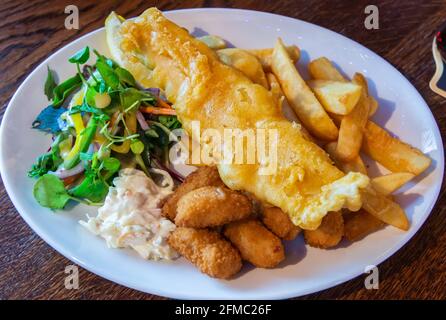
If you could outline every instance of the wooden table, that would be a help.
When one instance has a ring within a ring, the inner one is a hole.
[[[342,34],[363,44],[389,61],[405,75],[423,95],[435,116],[444,138],[446,135],[446,100],[429,91],[428,82],[434,71],[434,66],[431,54],[431,43],[434,32],[446,19],[446,1],[399,1],[395,0],[373,1],[379,8],[380,30],[367,30],[364,26],[364,8],[371,2],[366,0],[356,1],[262,1],[258,0],[240,1],[114,1],[7,0],[3,0],[0,9],[0,119],[13,93],[29,73],[51,53],[83,35],[102,26],[107,13],[114,10],[127,17],[136,16],[149,6],[155,5],[164,10],[195,7],[222,7],[243,8],[269,12],[293,17],[317,24]],[[132,290],[103,279],[85,270],[80,271],[80,290],[68,290],[64,288],[65,267],[71,263],[41,240],[21,218],[9,199],[0,179],[0,299],[161,299],[159,297]],[[445,189],[443,187],[439,200],[427,222],[406,246],[380,266],[380,290],[365,290],[363,276],[324,291],[303,297],[303,299],[355,299],[446,298],[446,226],[444,214],[446,207]],[[69,4],[78,5],[80,13],[80,30],[65,30],[64,25],[64,7]]]

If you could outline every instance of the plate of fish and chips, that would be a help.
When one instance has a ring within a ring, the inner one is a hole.
[[[198,9],[163,12],[152,7],[134,19],[126,20],[114,12],[105,18],[105,27],[84,36],[54,53],[28,76],[11,100],[2,122],[0,164],[2,177],[8,194],[25,221],[52,247],[79,265],[109,280],[145,292],[175,298],[198,299],[274,299],[294,297],[319,291],[352,279],[391,256],[413,237],[430,214],[440,191],[444,167],[443,145],[437,124],[425,101],[407,79],[386,61],[359,44],[331,31],[299,20],[255,11],[224,9]],[[155,148],[151,139],[162,134],[153,127],[180,126],[193,137],[194,120],[204,129],[223,130],[227,128],[275,130],[278,139],[274,145],[277,155],[275,171],[264,174],[265,159],[255,164],[217,162],[180,165],[165,163],[151,154],[148,161],[140,160],[141,148]],[[78,146],[87,134],[74,125],[64,136],[71,149],[61,163],[75,171],[74,178],[67,182],[67,167],[41,171],[35,164],[35,158],[58,140],[36,132],[31,126],[48,101],[42,92],[43,83],[48,83],[49,66],[64,80],[75,72],[75,66],[67,67],[67,60],[79,67],[89,59],[86,48],[95,49],[97,60],[93,70],[79,71],[79,87],[86,89],[80,105],[68,102],[73,91],[60,95],[60,104],[68,110],[67,117],[80,119],[81,129],[96,121],[105,125],[100,130],[95,127],[97,140]],[[155,253],[124,237],[136,237],[137,231],[122,233],[117,238],[111,230],[122,226],[107,213],[117,208],[110,200],[124,198],[128,206],[134,205],[126,197],[133,192],[138,194],[149,212],[162,220],[162,234],[157,239],[174,251]],[[121,104],[129,91],[142,97],[121,111],[110,110],[114,95],[119,95]],[[127,153],[135,157],[136,172],[124,168],[127,162],[114,155],[126,146]],[[123,120],[123,139],[118,130],[106,131],[111,124]],[[94,172],[101,179],[81,188]],[[135,180],[145,186],[136,191],[130,189]],[[125,133],[132,120],[135,128],[133,135]],[[97,186],[111,186],[108,195]],[[69,158],[77,149],[83,149],[75,158]],[[129,247],[121,250],[107,250],[107,246],[114,248]],[[26,176],[32,171],[36,182]],[[100,214],[94,202],[101,202]]]

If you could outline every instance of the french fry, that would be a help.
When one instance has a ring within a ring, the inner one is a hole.
[[[322,57],[309,62],[308,69],[310,74],[313,79],[328,80],[339,81],[344,82],[348,81],[344,77],[332,64],[326,57]]]
[[[371,121],[368,121],[365,128],[362,146],[362,149],[374,159],[379,162],[393,172],[410,172],[417,175],[425,170],[430,164],[431,160],[416,149],[404,143],[397,139],[392,137],[383,129]],[[309,71],[313,78],[320,79],[334,80],[339,81],[342,75],[331,63],[327,58],[320,58],[311,62],[309,66]],[[363,76],[358,74],[355,78],[357,82],[362,84],[364,88],[367,88],[366,81]],[[341,116],[331,115],[336,123],[342,122]],[[378,104],[372,100],[371,105]]]
[[[361,95],[362,90],[360,85],[349,82],[343,82],[328,80],[311,80],[307,82],[327,112],[329,112],[341,115],[347,115],[354,109]]]
[[[403,209],[396,203],[389,198],[379,193],[370,186],[362,193],[363,209],[370,213],[378,219],[386,223],[394,226],[403,230],[407,230],[409,227],[409,222]],[[336,151],[336,142],[333,142],[326,145],[325,149],[334,161],[336,166],[346,173],[353,171],[360,172],[366,174],[366,172],[361,172],[360,170],[366,170],[360,157],[354,163],[354,164],[342,162],[337,156]],[[363,169],[360,167],[364,166]]]
[[[246,51],[257,57],[260,62],[261,63],[263,68],[267,71],[271,71],[272,60],[273,48],[267,48],[265,49],[247,49]],[[295,63],[299,60],[300,56],[300,50],[297,46],[293,45],[291,46],[287,46],[286,49],[293,63]]]
[[[278,79],[288,101],[298,117],[310,133],[319,138],[325,140],[335,140],[338,135],[338,129],[323,108],[311,90],[299,74],[284,46],[282,40],[279,38],[276,43],[273,53],[272,60],[272,71]]]
[[[364,94],[367,98],[369,95],[369,93],[367,81],[363,75],[361,73],[357,72],[356,72],[353,77],[352,81],[362,87],[364,91]]]
[[[360,85],[364,88],[366,96],[368,97],[369,101],[370,108],[369,109],[369,117],[373,116],[377,110],[378,106],[378,102],[371,96],[369,92],[367,80],[365,78],[361,73],[355,73],[354,77],[353,78],[353,82],[354,82]]]
[[[337,126],[340,127],[342,120],[344,116],[333,113],[328,113],[329,115]]]
[[[277,79],[273,73],[266,73],[266,76],[269,86],[271,92],[275,98],[280,99],[280,98],[285,96],[283,92]]]
[[[378,108],[378,104],[377,100],[370,96],[369,95],[370,109],[369,114],[369,118],[373,116],[376,112]]]
[[[363,238],[367,235],[380,229],[386,225],[383,222],[367,212],[362,209],[357,212],[350,212],[343,215],[344,219],[344,235],[346,239],[352,242],[357,241]]]
[[[363,205],[363,209],[385,223],[389,224],[405,231],[409,229],[409,222],[406,215],[404,211],[398,204],[387,197],[375,191],[372,187],[368,187],[362,194]]]
[[[403,209],[396,203],[389,198],[379,193],[370,186],[362,193],[363,209],[365,210],[380,220],[403,230],[407,230],[409,227],[409,223]],[[336,166],[346,173],[353,171],[360,172],[365,174],[367,173],[358,170],[366,170],[365,167],[361,169],[363,165],[360,157],[356,160],[354,165],[349,165],[338,158],[336,152],[336,142],[333,142],[326,145],[325,149],[334,161]]]
[[[357,157],[361,148],[363,137],[363,132],[369,116],[370,104],[370,99],[367,98],[367,89],[363,84],[361,80],[357,79],[362,77],[357,72],[352,81],[362,86],[362,90],[361,97],[351,113],[343,117],[340,127],[337,148],[337,153],[342,160],[347,161],[351,161]]]
[[[328,143],[325,147],[325,151],[329,154],[331,158],[335,163],[335,164],[339,169],[345,173],[352,172],[359,172],[364,174],[367,175],[367,170],[365,165],[360,156],[361,155],[357,155],[353,160],[349,161],[344,161],[338,156],[337,151],[337,143],[335,142],[330,142],[332,143]]]
[[[362,193],[363,209],[365,210],[376,218],[386,223],[394,226],[403,230],[407,230],[409,227],[409,222],[403,209],[396,203],[389,198],[379,193],[370,186]],[[346,173],[353,171],[360,172],[366,174],[366,172],[361,172],[362,170],[366,171],[365,167],[362,162],[361,158],[358,156],[354,164],[346,163],[339,159],[336,153],[336,142],[333,142],[326,145],[325,149],[334,161],[336,166]]]
[[[390,136],[387,132],[372,121],[368,121],[365,128],[363,136],[362,150],[390,170],[394,172],[410,172],[417,175],[429,167],[431,160],[417,149]],[[314,78],[319,79],[338,80],[342,75],[331,63],[327,58],[320,58],[311,62],[309,67],[310,73]],[[330,114],[334,120],[338,124],[342,117]],[[366,81],[363,77],[357,77],[357,81]],[[371,102],[372,108],[375,103]]]
[[[212,35],[206,35],[204,36],[196,38],[206,44],[210,48],[215,50],[222,49],[226,48],[226,43],[223,39],[218,36]]]
[[[371,121],[368,121],[364,132],[364,137],[362,146],[362,150],[373,159],[377,161],[388,169],[393,172],[409,172],[418,175],[428,168],[431,163],[431,159],[425,155],[419,150],[391,136],[388,132]]]
[[[340,81],[348,81],[333,65],[330,60],[325,57],[321,57],[310,62],[308,68],[310,74],[313,79],[327,80]],[[370,110],[369,117],[371,117],[376,111],[378,107],[378,103],[373,97],[369,95],[367,82],[363,76],[361,79],[357,79],[363,81],[360,83],[367,91],[367,95],[370,100]]]
[[[244,74],[251,80],[255,83],[259,84],[263,86],[268,89],[268,83],[264,72],[262,66],[256,57],[249,53],[244,50],[236,48],[227,48],[216,51],[221,61],[226,64],[231,66],[240,71]]]
[[[405,172],[398,172],[380,176],[372,179],[371,183],[374,189],[378,192],[384,195],[389,195],[401,187],[409,181],[415,177],[415,175],[411,173]]]
[[[367,169],[360,155],[359,155],[354,159],[352,160],[347,162],[343,162],[342,167],[345,171],[346,172],[359,172],[363,174],[367,175]]]
[[[289,106],[288,102],[287,102],[284,94],[277,79],[273,73],[267,73],[266,75],[270,89],[271,93],[278,99],[279,105],[282,109],[282,113],[291,121],[296,122],[299,126],[299,127],[302,132],[309,140],[314,141],[314,140],[309,133],[301,123]]]

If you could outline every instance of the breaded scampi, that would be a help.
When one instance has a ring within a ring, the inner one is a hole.
[[[344,232],[344,222],[343,217],[341,212],[329,212],[323,219],[321,225],[315,230],[304,230],[304,236],[306,243],[313,247],[323,248],[324,249],[336,246],[341,240]]]
[[[297,226],[294,225],[288,215],[281,210],[280,208],[276,207],[265,207],[261,215],[261,219],[264,225],[275,234],[279,237],[285,240],[293,240],[300,233],[301,229]]]
[[[357,241],[363,238],[369,234],[378,230],[385,226],[385,223],[380,220],[374,216],[364,210],[360,210],[357,212],[350,212],[343,215],[344,219],[344,234],[345,238],[352,242]]]
[[[238,192],[225,187],[206,186],[189,192],[180,198],[177,204],[177,213],[175,219],[175,225],[182,227],[202,228],[219,226],[248,217],[252,213],[253,207],[251,202],[248,197]]]
[[[248,261],[257,267],[264,268],[272,268],[278,265],[285,257],[284,248],[281,240],[264,226],[260,221],[252,219],[243,220],[231,223],[225,226],[224,230],[224,234],[240,252],[243,259]]]
[[[187,176],[185,180],[165,202],[162,209],[162,212],[165,217],[173,221],[175,220],[176,213],[177,209],[177,204],[180,198],[187,193],[198,188],[206,186],[212,186],[223,187],[225,186],[220,177],[218,171],[216,167],[207,166],[199,167],[199,168],[188,176]]]
[[[219,233],[205,229],[196,229],[177,227],[170,235],[168,239],[168,244],[188,260],[199,268],[200,271],[212,277],[226,279],[239,272],[242,266],[242,261],[239,253],[228,241],[221,237]]]

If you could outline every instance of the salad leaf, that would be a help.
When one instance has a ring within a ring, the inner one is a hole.
[[[37,201],[41,206],[46,207],[53,209],[63,209],[67,203],[71,198],[65,189],[63,182],[59,178],[54,175],[50,174],[45,174],[38,179],[35,184],[33,190],[33,195]]]
[[[141,159],[147,168],[151,166],[151,156],[152,156],[149,148],[147,147],[145,147],[143,151],[139,156],[141,157]]]
[[[36,163],[32,165],[31,169],[28,172],[28,176],[31,177],[38,177],[43,175],[49,172],[50,171],[55,171],[62,162],[62,160],[58,155],[53,152],[49,152],[42,155],[38,158]]]
[[[157,101],[156,100],[150,93],[142,91],[132,87],[124,89],[120,92],[120,97],[121,105],[124,110],[129,111],[129,109],[135,109],[139,107],[142,102],[153,104]]]
[[[136,164],[143,170],[146,175],[150,177],[150,172],[149,172],[145,163],[143,159],[140,154],[135,154],[134,157]]]
[[[136,82],[132,74],[127,70],[123,68],[119,67],[118,66],[115,70],[115,71],[119,78],[119,81],[123,84],[125,84],[133,87],[136,86]]]
[[[101,81],[99,83],[99,90],[98,88],[99,91],[97,92],[102,93],[106,92],[107,88],[105,81],[101,79]]]
[[[67,110],[63,108],[56,108],[51,105],[41,111],[37,117],[32,124],[32,128],[44,131],[50,133],[56,133],[60,131],[60,128],[58,120],[62,113],[63,113]]]
[[[93,51],[97,57],[97,60],[105,63],[112,68],[113,68],[117,67],[117,63],[112,60],[113,59],[108,58],[105,56],[101,54],[95,49]]]
[[[177,116],[167,115],[161,115],[158,117],[158,121],[166,127],[171,130],[181,128],[181,124],[177,118]]]
[[[157,131],[151,128],[150,128],[145,131],[145,135],[148,137],[154,138],[158,138],[159,136],[157,132],[155,132]]]
[[[87,199],[93,202],[100,202],[104,199],[108,192],[108,186],[103,180],[99,179],[92,173],[87,173],[87,174],[80,184],[73,188],[68,191],[73,196],[78,198]]]
[[[124,110],[126,110],[132,106],[135,105],[135,107],[139,106],[140,102],[140,101],[144,96],[140,91],[134,88],[126,88],[120,92],[120,97],[121,105]]]
[[[95,97],[98,92],[94,87],[89,87],[87,90],[85,97],[86,102],[88,105],[89,106],[95,107],[96,106]]]
[[[96,62],[96,67],[100,74],[102,78],[108,86],[114,90],[118,89],[120,82],[118,74],[114,71],[112,67],[111,67],[106,63],[100,60]]]
[[[82,80],[79,74],[76,74],[76,75],[66,80],[57,86],[53,89],[53,98],[52,105],[56,108],[60,106],[70,94],[81,86],[82,82]]]
[[[90,55],[89,48],[88,46],[84,48],[75,53],[74,55],[70,57],[68,61],[71,63],[83,64],[86,63]]]
[[[93,154],[85,152],[81,152],[80,155],[80,160],[85,161],[91,161],[93,158]]]
[[[111,157],[107,158],[105,158],[101,164],[101,167],[109,172],[113,172],[113,174],[117,172],[119,170],[120,166],[120,162],[118,159]]]
[[[84,103],[81,105],[75,106],[70,109],[69,114],[72,114],[82,112],[86,112],[98,115],[101,115],[105,113],[101,110],[97,108],[93,107],[86,103]]]
[[[97,151],[91,156],[91,163],[87,169],[85,178],[81,183],[69,191],[72,196],[79,198],[87,199],[92,202],[102,202],[108,192],[109,187],[106,181],[114,175],[120,169],[120,163],[118,159],[110,157],[105,159],[101,162],[99,159]],[[102,175],[102,169],[107,171],[106,175]]]
[[[60,155],[60,144],[67,138],[66,134],[60,133],[56,138],[52,144],[50,151],[42,155],[37,159],[36,163],[32,165],[31,169],[27,172],[29,177],[38,177],[43,175],[51,171],[56,171],[60,165],[63,161]]]
[[[47,65],[47,70],[48,72],[46,80],[44,86],[44,92],[48,99],[48,100],[52,100],[54,96],[53,90],[57,85],[57,84],[54,78],[53,73]]]
[[[151,143],[152,142],[156,145],[161,147],[165,147],[168,146],[171,141],[170,140],[168,135],[163,129],[158,126],[151,126],[151,129],[154,129],[157,133],[158,137],[155,139],[150,139]]]

